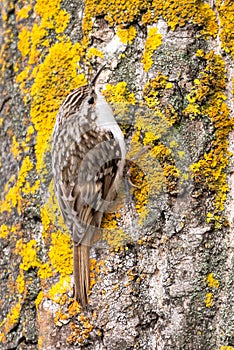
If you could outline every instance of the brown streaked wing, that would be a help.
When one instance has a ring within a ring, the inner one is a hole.
[[[76,144],[77,152],[77,157],[72,151],[66,165],[62,170],[62,181],[57,184],[57,192],[59,200],[59,204],[66,224],[73,235],[73,239],[78,243],[82,242],[89,225],[99,227],[101,223],[102,215],[97,213],[106,210],[104,201],[108,196],[108,201],[112,200],[115,195],[115,192],[112,187],[114,181],[118,170],[118,164],[119,160],[115,155],[120,152],[119,145],[115,142],[110,133],[105,133],[98,130],[96,137],[96,144],[94,148],[89,149],[87,143],[84,159],[81,161],[79,154],[79,144]],[[113,191],[113,196],[110,196],[110,191]]]

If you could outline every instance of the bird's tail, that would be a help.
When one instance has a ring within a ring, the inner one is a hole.
[[[90,247],[87,245],[81,245],[83,244],[76,245],[74,241],[73,244],[73,270],[75,289],[75,297],[77,301],[81,304],[81,306],[85,308],[87,304],[88,298],[88,294],[90,282],[90,268],[89,255]]]

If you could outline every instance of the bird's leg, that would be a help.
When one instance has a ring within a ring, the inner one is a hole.
[[[137,154],[137,155],[131,158],[129,159],[131,160],[126,160],[126,166],[128,169],[126,173],[126,177],[127,177],[129,183],[132,187],[140,189],[142,187],[136,185],[131,181],[132,165],[134,162],[135,161],[141,157],[141,156],[152,148],[151,146],[144,146]]]
[[[144,146],[137,154],[137,155],[131,158],[130,161],[132,162],[140,158],[143,154],[152,149],[152,146],[151,146],[147,145],[149,146]]]

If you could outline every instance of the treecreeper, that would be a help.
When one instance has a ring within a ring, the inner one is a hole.
[[[69,94],[65,99],[58,112],[52,138],[52,166],[55,192],[64,221],[72,236],[73,242],[73,270],[75,289],[75,297],[82,307],[86,307],[88,300],[88,294],[90,282],[90,248],[94,238],[99,230],[104,213],[116,196],[123,173],[126,152],[124,138],[122,133],[113,115],[113,111],[102,95],[98,79],[104,67],[103,65],[90,84],[80,87]]]

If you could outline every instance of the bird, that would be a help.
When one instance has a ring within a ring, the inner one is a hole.
[[[120,185],[124,170],[126,153],[124,136],[113,114],[112,108],[106,101],[101,90],[102,86],[98,83],[99,77],[105,66],[103,65],[90,83],[76,89],[67,96],[58,111],[52,137],[52,145],[51,149],[54,189],[63,219],[72,237],[73,243],[73,266],[74,288],[74,297],[83,308],[87,308],[90,282],[90,247],[92,246],[94,237],[100,232],[100,227],[104,213],[108,211],[108,207],[115,199]]]

